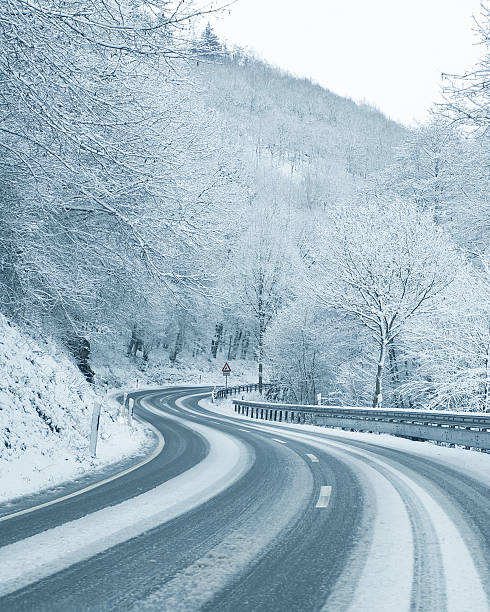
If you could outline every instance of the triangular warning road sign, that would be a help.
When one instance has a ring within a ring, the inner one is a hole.
[[[229,373],[231,372],[231,368],[228,363],[229,362],[226,362],[223,367],[222,370],[223,373],[227,372]]]

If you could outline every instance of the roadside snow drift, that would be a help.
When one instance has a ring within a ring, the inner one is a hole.
[[[74,478],[89,470],[137,451],[147,439],[144,430],[138,426],[131,430],[125,425],[117,422],[114,414],[104,410],[101,419],[101,432],[97,460],[90,459],[88,450],[90,423],[93,406],[100,399],[76,367],[67,357],[56,351],[54,345],[47,343],[40,345],[9,323],[4,316],[0,314],[0,502],[13,497],[31,493],[64,480]]]

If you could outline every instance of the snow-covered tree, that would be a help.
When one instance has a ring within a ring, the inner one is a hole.
[[[413,319],[427,315],[433,308],[437,299],[453,279],[456,257],[449,243],[435,225],[431,214],[421,210],[414,204],[401,201],[368,201],[342,210],[326,219],[327,227],[320,229],[318,239],[313,245],[311,254],[310,285],[319,303],[347,315],[351,320],[367,329],[377,351],[373,406],[380,407],[382,402],[382,383],[389,346]]]
[[[459,267],[455,280],[431,317],[419,321],[409,331],[404,340],[404,351],[413,361],[415,367],[411,377],[402,386],[403,393],[411,396],[418,402],[430,407],[458,410],[490,410],[490,304],[488,299],[490,284],[490,268],[488,258],[483,257],[478,267],[467,264]]]
[[[222,46],[210,23],[208,22],[201,36],[200,44],[198,50],[199,53],[205,56],[211,57],[218,56],[222,51]]]
[[[372,192],[382,197],[397,197],[404,200],[410,200],[422,208],[432,211],[435,219],[440,225],[447,229],[458,243],[470,252],[481,252],[488,239],[490,220],[488,208],[490,199],[490,177],[488,171],[488,143],[485,138],[476,139],[462,136],[454,127],[437,119],[410,132],[395,150],[393,163],[381,172],[371,177],[374,186]]]
[[[294,251],[293,230],[281,215],[281,209],[272,207],[260,209],[257,204],[251,211],[247,229],[237,242],[230,264],[232,269],[230,292],[232,292],[232,302],[238,309],[256,341],[256,356],[258,364],[259,387],[262,388],[264,353],[264,337],[267,329],[276,314],[291,295],[293,280],[290,275],[292,262],[295,256]]]
[[[481,3],[481,15],[475,20],[476,26],[476,31],[479,36],[483,50],[481,59],[472,71],[462,75],[442,75],[445,82],[443,89],[445,96],[445,102],[439,106],[438,112],[446,119],[475,131],[480,134],[488,135],[490,123],[490,9],[486,2]]]

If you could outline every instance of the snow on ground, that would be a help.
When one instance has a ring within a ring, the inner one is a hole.
[[[431,442],[424,442],[414,441],[386,434],[373,434],[361,432],[352,432],[334,428],[328,428],[320,426],[274,422],[273,426],[282,427],[286,426],[317,433],[327,431],[337,436],[352,440],[357,440],[385,447],[408,452],[441,461],[466,474],[481,481],[490,487],[490,453],[486,453],[458,448],[444,447]],[[235,413],[233,407],[232,398],[217,400],[214,404],[209,400],[203,400],[203,406],[220,414],[242,419],[250,423],[260,424],[265,423],[272,424],[271,422],[252,419],[246,416]],[[258,393],[245,394],[246,399],[250,401],[261,401]]]
[[[0,597],[34,582],[136,536],[197,506],[224,490],[243,476],[252,466],[254,459],[253,454],[248,447],[231,436],[206,426],[190,422],[174,415],[167,414],[168,418],[181,422],[205,437],[209,444],[209,452],[201,462],[178,476],[142,494],[114,506],[110,506],[54,528],[9,545],[0,549]],[[148,404],[144,404],[149,411],[157,412]]]
[[[436,461],[466,474],[486,484],[490,485],[490,454],[456,448],[442,447],[429,442],[417,442],[384,434],[379,435],[314,426],[256,420],[234,413],[231,399],[214,403],[207,399],[200,401],[202,405],[218,414],[235,417],[246,422],[249,430],[259,429],[287,440],[291,439],[308,443],[314,449],[325,450],[350,465],[355,472],[364,476],[361,482],[366,497],[368,514],[374,509],[372,529],[368,529],[365,523],[361,532],[366,534],[356,543],[356,551],[352,556],[352,567],[348,566],[324,609],[344,609],[345,593],[351,594],[353,589],[350,577],[356,574],[356,562],[367,551],[367,555],[349,610],[409,610],[412,585],[412,559],[416,548],[425,547],[424,558],[425,569],[438,578],[428,593],[423,593],[425,609],[434,609],[445,599],[447,610],[487,610],[487,601],[483,585],[489,570],[484,558],[477,555],[481,543],[458,521],[459,513],[440,497],[434,495],[417,474],[403,469],[403,461],[392,464],[369,450],[353,447],[328,437],[330,435],[348,440],[359,440],[380,447],[391,448]],[[416,530],[412,527],[407,510],[419,516]],[[325,437],[310,437],[325,432]],[[286,427],[295,433],[285,431]]]
[[[79,477],[91,470],[95,470],[128,456],[141,453],[154,443],[152,434],[141,425],[135,423],[132,429],[118,419],[118,410],[113,401],[97,395],[73,363],[51,343],[40,344],[9,323],[4,316],[0,316],[0,503],[12,498],[33,493],[50,486]],[[97,459],[89,457],[89,437],[91,418],[94,403],[103,401],[103,406]]]
[[[221,370],[227,358],[220,355],[215,359],[209,356],[200,355],[196,356],[183,352],[173,365],[170,361],[168,355],[168,350],[152,353],[146,365],[140,357],[127,357],[122,344],[117,351],[104,347],[95,346],[92,355],[91,363],[95,370],[98,379],[107,381],[110,387],[126,387],[135,388],[137,380],[140,387],[177,384],[190,385],[196,384],[224,386],[224,379]],[[230,386],[248,383],[256,378],[256,362],[244,360],[229,360],[232,371],[229,381]]]

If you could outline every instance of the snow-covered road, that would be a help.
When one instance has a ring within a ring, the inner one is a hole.
[[[5,610],[121,610],[353,610],[415,610],[486,611],[489,607],[490,509],[490,456],[385,437],[354,434],[305,426],[252,421],[211,405],[195,389],[179,388],[138,393],[139,413],[164,433],[165,445],[161,453],[142,468],[77,497],[0,523],[0,607]]]

